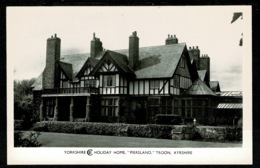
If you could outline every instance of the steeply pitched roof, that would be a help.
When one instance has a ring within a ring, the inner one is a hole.
[[[220,92],[220,88],[219,83],[218,81],[210,81],[209,85],[210,85],[211,90],[214,92]]]
[[[113,62],[114,62],[115,66],[117,66],[121,71],[125,73],[129,73],[134,75],[134,73],[132,69],[128,66],[128,60],[127,56],[113,51],[107,50],[104,54],[103,56],[96,66],[92,71],[90,74],[90,75],[94,75],[97,71],[98,72],[99,67],[102,65],[104,60],[108,58],[109,59]]]
[[[197,71],[198,73],[199,77],[203,82],[205,79],[205,75],[206,77],[207,70],[199,70]]]
[[[181,56],[186,46],[186,43],[177,43],[179,44],[163,45],[159,46],[143,47],[139,48],[139,60],[135,74],[137,79],[146,78],[159,78],[172,77],[172,76],[176,69]],[[128,59],[129,53],[128,49],[119,50],[109,51],[110,50],[100,52],[98,56],[94,59],[90,57],[90,53],[63,55],[60,60],[62,62],[71,64],[72,69],[71,72],[71,77],[73,81],[76,76],[86,62],[89,57],[90,61],[94,66],[97,65],[99,59],[101,59],[105,52],[108,52],[111,57],[120,67],[122,69],[126,72],[132,73],[133,71],[128,65]],[[39,78],[34,82],[42,83]]]
[[[157,78],[172,77],[173,73],[174,73],[179,61],[182,54],[185,48],[186,44],[184,43],[177,43],[179,44],[165,45],[157,46],[145,47],[139,48],[139,62],[135,71],[136,77],[137,78],[141,79],[142,78]],[[126,50],[116,50],[114,51],[128,56],[129,56],[128,49],[124,49]]]
[[[120,66],[121,69],[125,72],[133,73],[133,71],[128,65],[128,60],[127,56],[113,51],[107,50],[107,52],[112,59],[116,62],[118,66]]]
[[[32,88],[33,91],[42,90],[42,77],[43,73],[42,72],[39,76],[34,82],[31,86],[33,89]]]
[[[84,72],[84,71],[88,64],[89,65],[90,64],[93,69],[97,64],[99,61],[100,60],[92,57],[88,57],[88,58],[84,64],[81,68],[80,70],[75,77],[77,77],[77,78],[81,76]]]
[[[93,68],[96,66],[99,60],[100,59],[92,58],[94,57],[89,57],[88,60],[89,60],[92,67]]]
[[[75,78],[77,74],[83,66],[84,64],[90,56],[90,53],[83,53],[81,54],[77,54],[65,55],[61,56],[61,57],[60,61],[72,64],[72,71],[73,69],[72,79],[74,79]],[[105,52],[100,52],[98,56],[96,57],[102,57],[102,56],[104,53]],[[92,59],[91,61],[93,64],[94,66],[95,62],[93,59]]]
[[[67,63],[63,62],[60,61],[59,64],[62,70],[65,74],[66,77],[70,80],[72,80],[72,72],[73,74],[72,68],[72,64]]]
[[[191,86],[186,92],[187,95],[210,95],[215,96],[215,95],[211,89],[203,82],[199,79],[198,79],[196,80],[195,80]]]

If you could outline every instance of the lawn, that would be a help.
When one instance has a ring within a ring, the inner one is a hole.
[[[94,135],[71,134],[59,133],[42,132],[38,139],[39,143],[42,144],[42,147],[146,147],[144,148],[153,147],[167,147],[182,148],[186,147],[199,148],[203,147],[204,148],[219,148],[238,147],[242,147],[242,143],[229,143],[209,142],[197,141],[179,140],[159,139],[149,138],[127,137],[112,136]]]

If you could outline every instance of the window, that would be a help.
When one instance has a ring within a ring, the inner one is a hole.
[[[160,113],[160,98],[149,98],[149,108],[152,115],[152,116],[156,116],[155,115]]]
[[[181,100],[181,104],[184,108],[185,106],[185,100]]]
[[[172,114],[172,99],[168,97],[162,97],[161,100],[162,114]]]
[[[86,80],[85,83],[85,87],[96,87],[96,80]]]
[[[106,87],[111,87],[115,86],[115,75],[106,75],[105,77],[104,75],[103,86]]]
[[[189,106],[187,109],[187,116],[188,118],[192,117],[191,114],[191,108]]]
[[[118,98],[105,98],[101,100],[101,113],[102,111],[101,115],[104,116],[118,116]]]
[[[176,108],[179,104],[179,100],[178,99],[174,99],[174,106],[176,106]]]
[[[46,101],[46,116],[51,117],[55,116],[54,115],[55,100],[54,99],[50,99]]]
[[[150,89],[159,89],[160,85],[160,81],[158,80],[153,80],[151,81],[150,82]]]
[[[187,106],[190,107],[191,105],[191,100],[187,100]]]

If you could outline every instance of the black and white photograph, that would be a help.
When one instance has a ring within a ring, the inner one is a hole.
[[[158,6],[84,7],[7,7],[7,45],[8,109],[7,120],[8,164],[150,164],[252,164],[252,19],[250,6]]]

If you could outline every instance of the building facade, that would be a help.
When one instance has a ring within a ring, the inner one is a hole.
[[[200,51],[198,47],[187,47],[185,43],[179,43],[176,36],[168,35],[164,45],[147,47],[139,47],[139,38],[136,31],[129,38],[129,45],[128,49],[116,50],[104,50],[101,40],[94,35],[90,45],[90,53],[86,54],[60,55],[61,45],[61,40],[55,35],[47,39],[46,66],[33,85],[34,101],[35,105],[39,108],[40,121],[51,120],[57,121],[86,122],[118,122],[142,124],[154,123],[157,115],[172,116],[179,116],[183,123],[192,122],[195,118],[197,123],[206,124],[220,124],[227,125],[234,124],[234,119],[242,117],[242,93],[226,98],[220,90],[218,81],[210,81],[210,59],[208,55],[200,55]],[[222,113],[226,113],[229,117],[218,115]],[[223,121],[223,117],[228,120]]]

